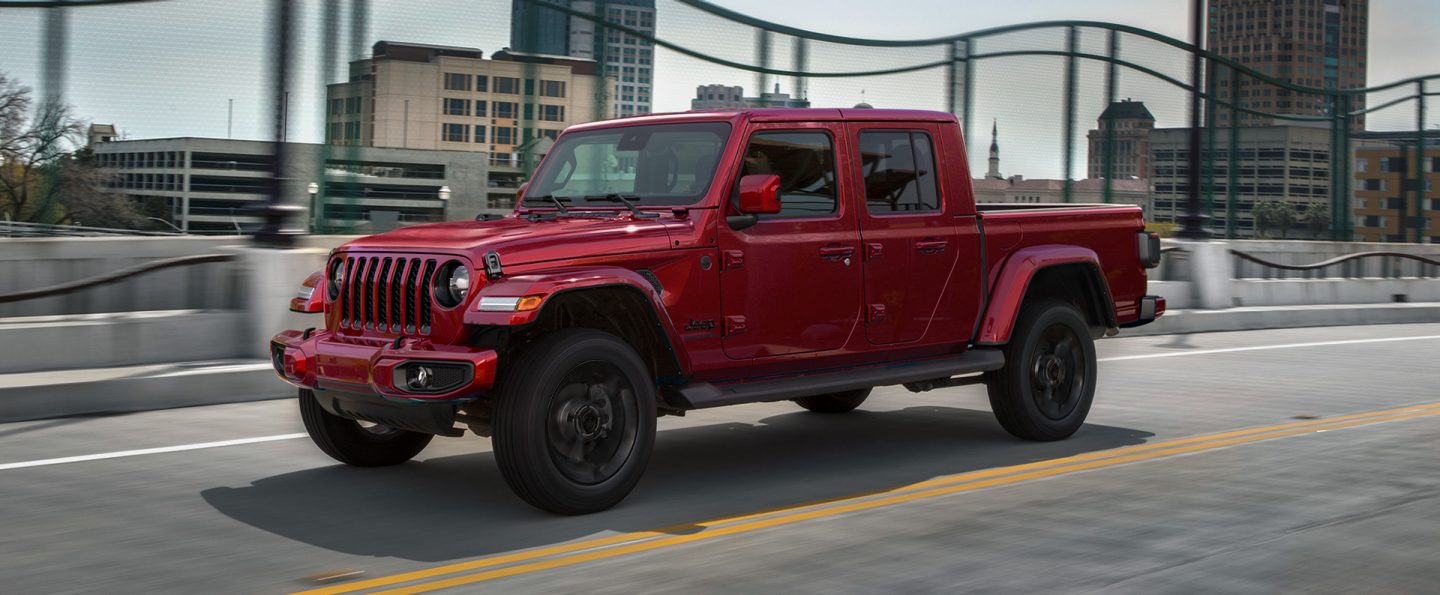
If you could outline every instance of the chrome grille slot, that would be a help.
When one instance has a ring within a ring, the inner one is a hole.
[[[394,267],[389,281],[390,297],[388,306],[389,312],[389,328],[391,332],[400,333],[403,329],[401,318],[403,307],[401,286],[404,280],[403,273],[407,259],[397,258],[394,262]]]
[[[436,272],[436,262],[431,260],[426,262],[418,287],[420,299],[420,334],[429,334],[431,327],[431,312],[433,300],[429,287],[433,284],[433,278]]]
[[[424,289],[416,284],[420,273],[420,260],[412,259],[406,278],[404,295],[406,319],[404,328],[406,333],[416,333],[418,321],[417,305],[418,302],[416,292]]]
[[[338,299],[341,328],[400,334],[429,334],[431,330],[431,310],[433,303],[429,288],[438,269],[438,262],[433,259],[396,256],[357,256],[346,259],[344,285]]]
[[[367,261],[365,276],[362,280],[362,293],[364,301],[364,307],[362,311],[362,322],[364,330],[373,330],[375,326],[376,312],[378,308],[378,302],[375,290],[375,280],[376,270],[380,260],[371,258]]]
[[[377,299],[377,307],[375,315],[376,329],[383,332],[388,330],[389,281],[389,277],[392,264],[392,258],[383,258],[380,271],[377,277],[375,290]]]

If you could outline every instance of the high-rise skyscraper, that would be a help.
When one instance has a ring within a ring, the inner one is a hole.
[[[1368,0],[1209,0],[1207,49],[1268,76],[1295,85],[1325,89],[1351,89],[1365,86],[1368,39]],[[1323,96],[1297,93],[1258,81],[1244,79],[1235,99],[1240,107],[1271,113],[1314,116],[1331,113],[1334,108]],[[1242,125],[1284,124],[1271,118],[1241,113],[1239,117]],[[1228,101],[1232,90],[1224,73],[1217,75],[1218,97]],[[1216,124],[1228,125],[1231,115],[1223,108],[1217,110]],[[1356,97],[1349,107],[1353,111],[1364,107],[1363,97]],[[1356,118],[1356,126],[1363,128],[1363,118]]]
[[[654,49],[653,43],[647,39],[624,32],[619,26],[653,37],[655,32],[655,0],[549,0],[554,4],[564,6],[574,11],[595,16],[614,27],[599,27],[603,31],[597,32],[597,23],[589,19],[538,6],[524,0],[512,0],[511,49],[517,52],[565,56],[595,60],[605,69],[605,73],[620,81],[615,96],[607,98],[611,116],[618,117],[650,113],[652,104]]]

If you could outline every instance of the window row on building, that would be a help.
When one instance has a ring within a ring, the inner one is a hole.
[[[1234,155],[1235,159],[1242,161],[1296,161],[1327,162],[1330,158],[1330,151],[1292,150],[1287,151],[1281,148],[1269,148],[1265,149],[1241,149]],[[1188,161],[1190,151],[1182,149],[1178,150],[1161,149],[1154,151],[1154,160],[1159,161]],[[1212,152],[1208,150],[1202,153],[1202,158],[1213,158],[1217,161],[1228,161],[1231,156],[1229,150],[1217,149]]]
[[[458,98],[443,98],[441,109],[442,115],[459,116],[491,117],[502,119],[520,119],[521,113],[520,104],[513,102],[491,102]],[[562,105],[541,104],[539,105],[526,103],[523,110],[524,119],[537,119],[542,121],[561,122],[566,121],[566,107]]]
[[[356,114],[362,113],[362,98],[358,96],[351,96],[353,97],[331,98],[327,104],[327,116],[338,116]]]
[[[537,95],[536,81],[531,79],[523,79],[516,77],[509,77],[447,72],[443,74],[443,89],[450,91],[475,92],[488,92],[517,95],[521,94],[522,86],[525,95]],[[563,98],[567,97],[567,85],[566,81],[540,80],[538,95],[544,97]]]
[[[158,152],[101,153],[95,155],[96,164],[102,167],[115,169],[162,168],[184,168],[184,153],[177,151],[161,151]]]

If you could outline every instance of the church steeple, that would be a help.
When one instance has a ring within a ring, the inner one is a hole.
[[[999,156],[998,135],[998,120],[992,122],[992,141],[989,151],[989,169],[985,177],[992,179],[1005,179],[999,170],[999,166],[1000,160]]]

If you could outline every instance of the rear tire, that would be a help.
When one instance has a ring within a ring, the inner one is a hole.
[[[543,510],[570,516],[607,510],[626,497],[639,481],[648,462],[655,436],[657,411],[654,380],[642,360],[628,344],[613,335],[589,329],[565,329],[546,335],[522,350],[501,377],[495,391],[493,448],[497,462],[508,485],[523,500]]]
[[[798,405],[812,412],[826,414],[836,414],[849,412],[857,408],[867,399],[871,392],[872,388],[854,390],[803,397],[792,400]]]
[[[381,425],[363,426],[357,421],[335,415],[325,410],[314,393],[308,389],[300,389],[299,394],[299,404],[302,420],[309,436],[322,451],[339,462],[360,467],[375,467],[395,465],[408,461],[421,452],[433,440],[433,435],[397,429]]]
[[[1092,404],[1096,383],[1096,357],[1094,343],[1087,323],[1073,305],[1060,300],[1045,300],[1027,304],[1023,307],[1010,341],[1004,348],[1006,364],[1004,368],[986,374],[989,399],[998,421],[1012,435],[1026,440],[1051,441],[1068,438],[1081,427]]]

